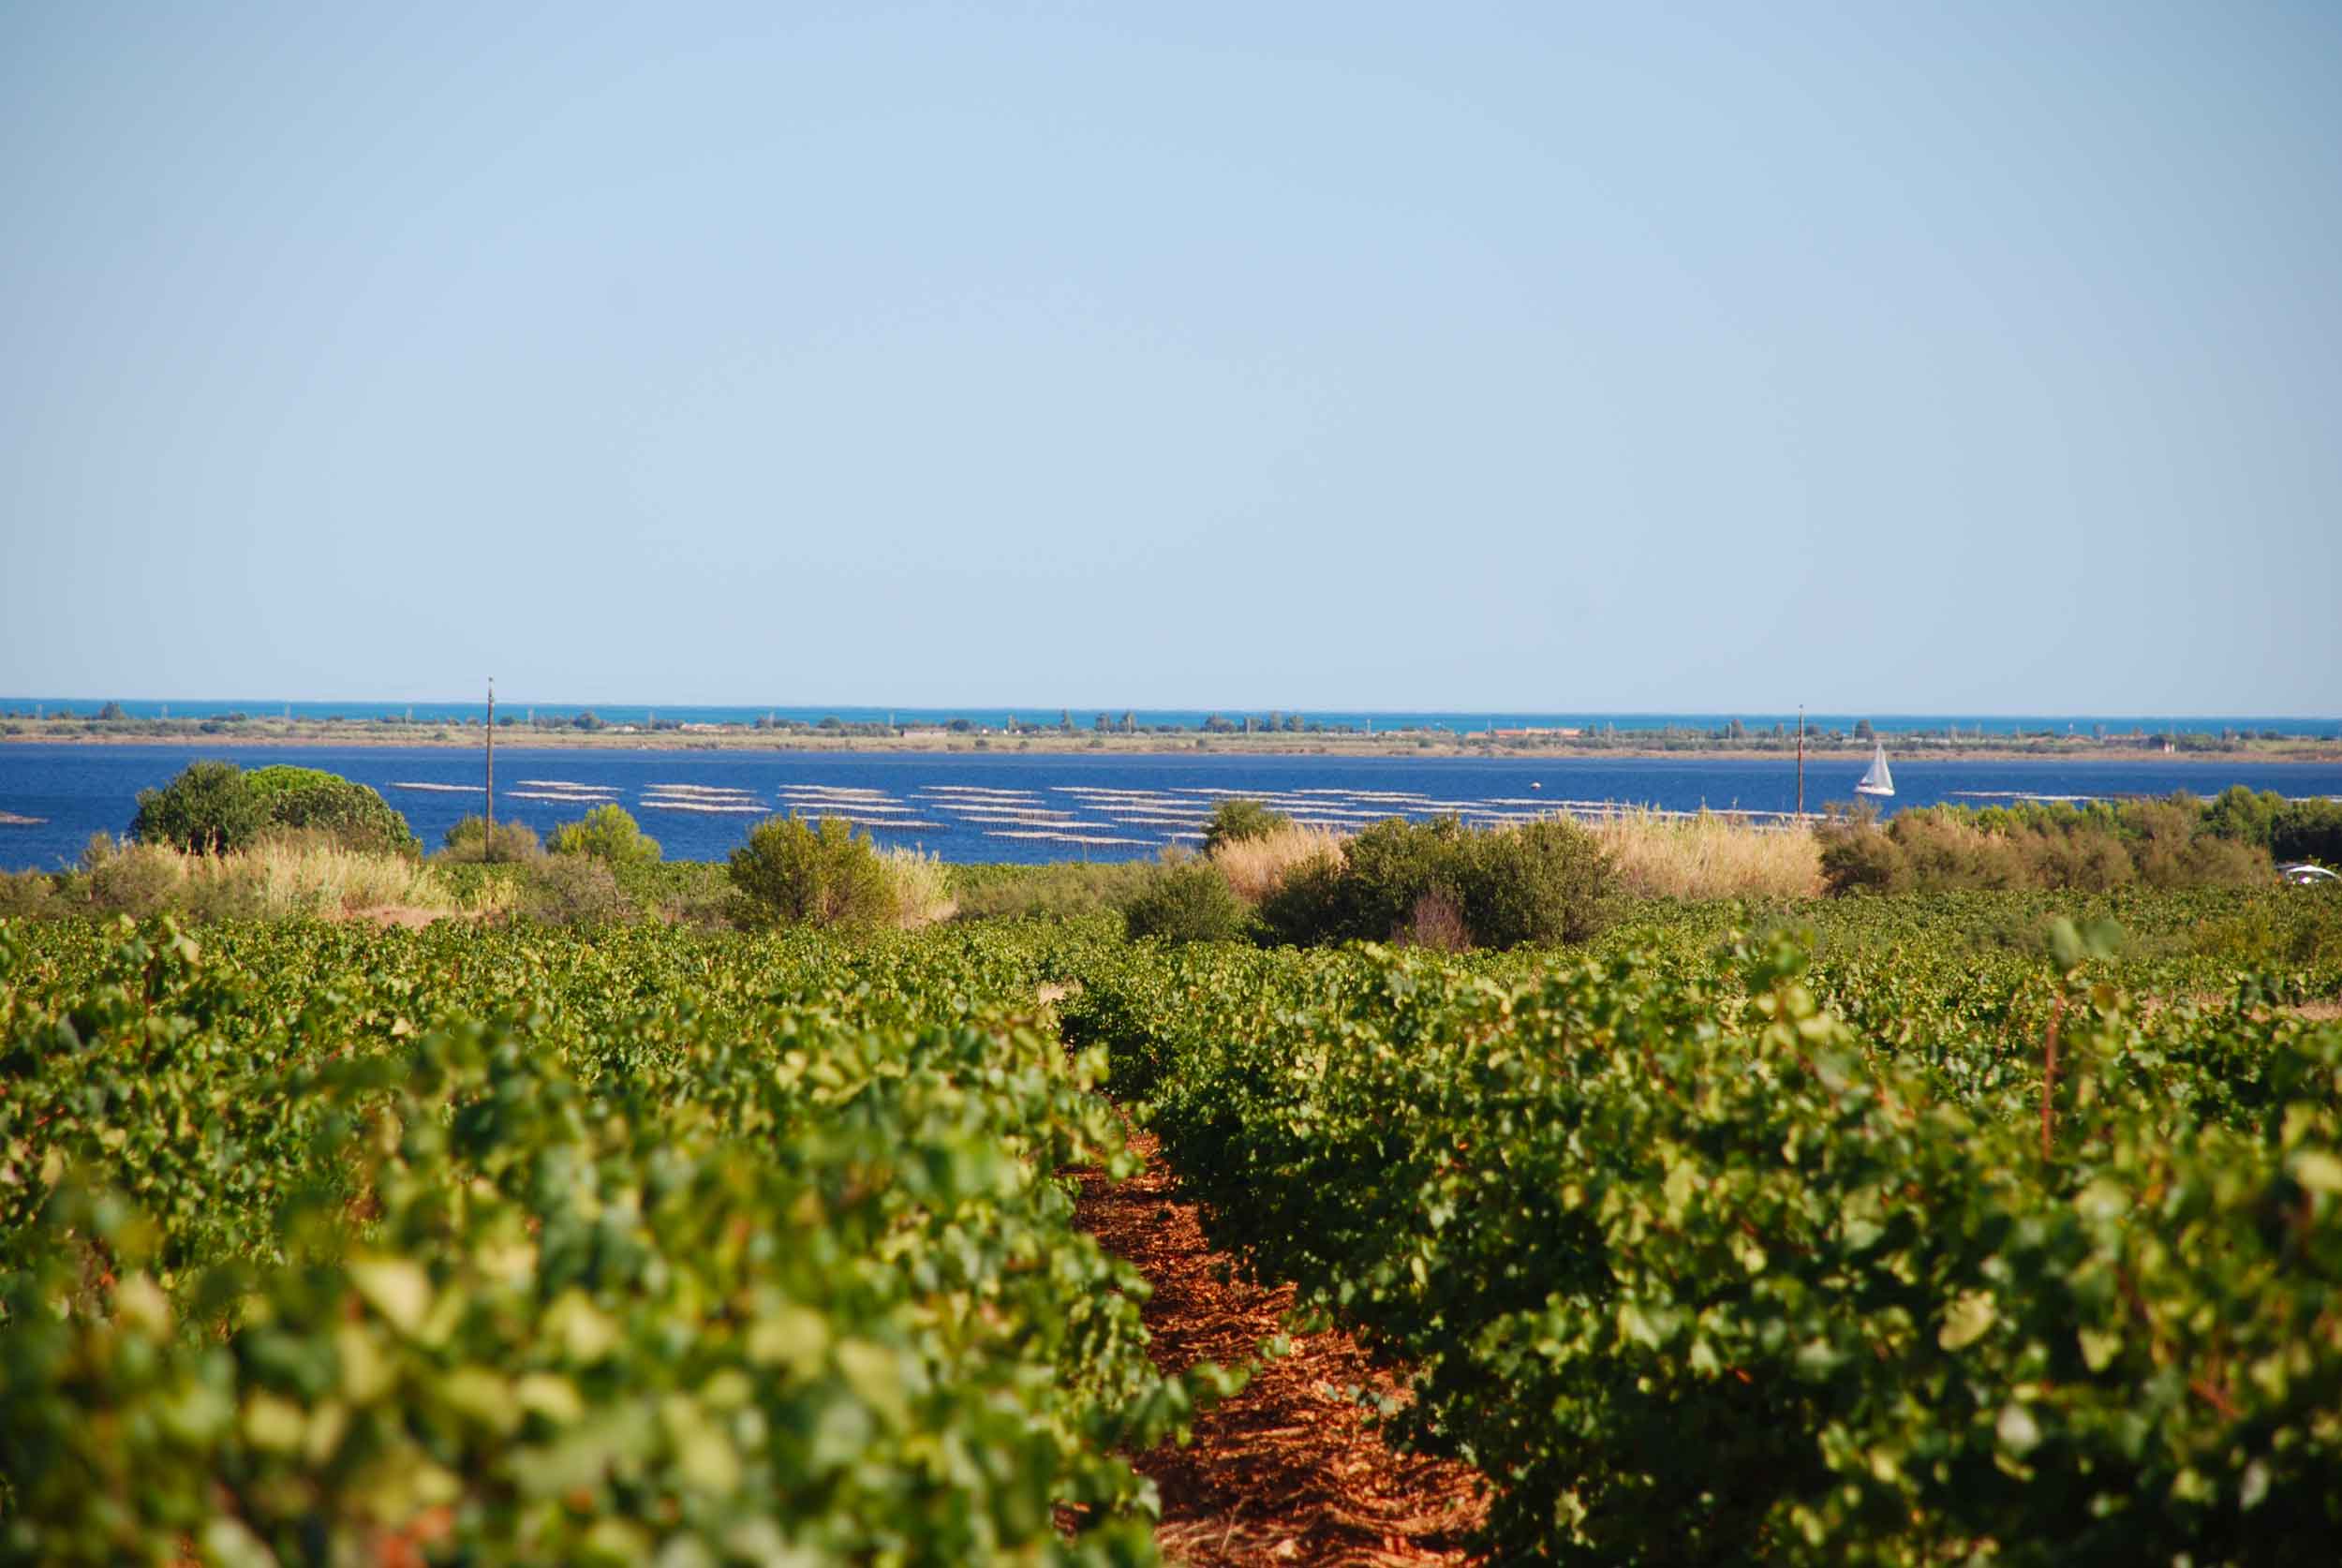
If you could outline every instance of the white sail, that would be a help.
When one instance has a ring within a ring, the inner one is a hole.
[[[1883,743],[1876,747],[1873,762],[1856,787],[1857,793],[1885,797],[1891,797],[1895,792],[1892,777],[1884,753]]]

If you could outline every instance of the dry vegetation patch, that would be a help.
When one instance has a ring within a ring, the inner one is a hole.
[[[1295,868],[1315,862],[1339,862],[1342,851],[1343,836],[1331,829],[1289,823],[1258,836],[1218,844],[1209,856],[1238,897],[1254,906],[1277,890]]]
[[[1823,887],[1819,845],[1808,827],[1760,828],[1729,815],[1703,811],[1693,817],[1667,817],[1653,811],[1638,811],[1602,819],[1588,825],[1614,863],[1621,887],[1631,895],[1688,899],[1754,897],[1795,899],[1817,895]]]
[[[1188,1447],[1166,1446],[1132,1457],[1134,1469],[1157,1483],[1163,1509],[1157,1542],[1172,1561],[1206,1565],[1333,1564],[1400,1568],[1474,1561],[1461,1544],[1486,1512],[1478,1475],[1460,1464],[1398,1453],[1383,1441],[1356,1394],[1399,1398],[1401,1387],[1344,1333],[1294,1336],[1292,1352],[1260,1365],[1244,1389],[1198,1414]],[[1173,1375],[1208,1359],[1225,1366],[1246,1366],[1280,1330],[1293,1295],[1290,1285],[1267,1290],[1235,1279],[1233,1258],[1209,1247],[1193,1205],[1184,1203],[1151,1135],[1134,1131],[1129,1146],[1149,1162],[1143,1174],[1120,1184],[1083,1171],[1076,1222],[1107,1249],[1135,1265],[1155,1290],[1143,1311],[1157,1368]]]

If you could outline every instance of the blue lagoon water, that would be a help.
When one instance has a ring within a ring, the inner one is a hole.
[[[964,752],[947,754],[564,749],[500,744],[497,750],[497,816],[546,831],[608,799],[626,806],[674,858],[722,859],[763,816],[789,809],[850,816],[883,843],[916,845],[956,862],[1143,858],[1197,831],[1213,800],[1227,792],[1267,796],[1296,816],[1355,826],[1383,815],[1451,811],[1492,822],[1583,801],[1785,813],[1796,804],[1793,760],[1429,758]],[[279,762],[327,769],[379,789],[431,847],[484,800],[481,752],[454,747],[0,745],[0,811],[43,820],[33,825],[0,825],[0,869],[54,868],[73,862],[92,834],[126,831],[140,790],[161,785],[196,758],[224,758],[249,768]],[[2290,796],[2342,795],[2342,765],[2207,762],[1897,760],[1895,807],[2018,794],[2095,796],[2215,792],[2236,782]],[[1851,798],[1860,762],[1808,762],[1808,808]]]

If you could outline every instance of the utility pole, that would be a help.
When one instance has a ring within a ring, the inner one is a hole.
[[[493,761],[495,718],[493,676],[488,682],[486,726],[486,783],[485,833],[483,844],[483,861],[494,861],[494,773]]]
[[[1797,757],[1797,792],[1796,810],[1798,819],[1801,821],[1804,815],[1804,749],[1805,729],[1804,709],[1801,703],[1798,714]]]

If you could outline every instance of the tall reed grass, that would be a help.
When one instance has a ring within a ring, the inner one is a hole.
[[[334,918],[390,908],[436,915],[457,913],[460,904],[452,889],[428,865],[395,854],[348,850],[319,834],[291,834],[266,837],[244,850],[218,856],[190,855],[165,846],[119,842],[100,835],[87,847],[78,874],[61,893],[61,902],[139,915],[171,910],[206,918],[278,918],[302,915]]]
[[[1275,892],[1297,867],[1315,862],[1341,863],[1342,836],[1331,829],[1288,823],[1262,836],[1223,842],[1212,849],[1209,857],[1239,898],[1255,906]]]
[[[1593,821],[1586,825],[1613,861],[1620,888],[1631,895],[1688,899],[1761,897],[1792,899],[1816,896],[1824,890],[1819,848],[1815,833],[1806,826],[1758,827],[1730,815],[1703,811],[1693,817],[1669,817],[1652,811],[1635,811]]]
[[[949,919],[957,909],[949,872],[938,855],[907,847],[886,847],[878,853],[895,901],[896,923],[904,929],[918,929]]]

